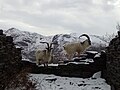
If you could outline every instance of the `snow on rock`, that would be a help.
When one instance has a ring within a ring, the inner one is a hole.
[[[86,51],[86,52],[94,54],[97,54],[99,52],[95,51]]]
[[[94,58],[99,57],[100,57],[101,53],[99,53],[95,55]]]
[[[97,72],[91,77],[94,78],[100,78],[101,76],[101,71]]]
[[[66,77],[62,77],[53,75],[39,74],[32,74],[30,75],[32,80],[33,79],[34,79],[38,81],[37,88],[39,90],[111,90],[109,85],[108,85],[104,79],[100,78],[87,78],[85,79],[81,78],[77,78],[71,77],[73,78]]]
[[[52,64],[48,64],[48,66],[58,66],[60,64],[56,64],[50,63]],[[44,64],[39,65],[37,66],[39,67],[43,66],[44,68]]]

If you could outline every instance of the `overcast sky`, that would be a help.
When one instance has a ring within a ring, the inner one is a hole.
[[[120,22],[120,0],[0,0],[0,28],[4,29],[8,29],[12,27],[14,27],[20,30],[28,31],[33,32],[37,32],[44,35],[53,35],[63,33],[82,33],[95,34],[100,35],[100,34],[104,35],[106,33],[116,33],[117,29],[116,28],[117,22]]]

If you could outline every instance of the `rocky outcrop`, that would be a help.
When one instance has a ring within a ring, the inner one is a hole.
[[[113,39],[111,40],[109,46],[107,48],[106,52],[107,56],[107,60],[106,64],[107,72],[106,71],[107,77],[106,78],[108,83],[111,85],[113,90],[120,90],[120,79],[119,81],[120,77],[120,31],[118,31],[118,36],[117,36]]]
[[[5,36],[7,35],[3,34],[3,30],[0,30],[0,90],[4,90],[11,82],[12,84],[11,80],[14,79],[16,74],[20,71],[22,66],[21,63],[22,56],[21,55],[21,50],[20,48],[16,48],[14,43],[13,42],[13,38],[10,36]]]
[[[26,59],[31,61],[34,62],[35,60],[35,51],[38,49],[43,49],[47,46],[46,45],[39,43],[42,42],[47,42],[45,41],[49,42],[53,41],[54,43],[58,43],[58,45],[55,45],[53,49],[53,53],[55,57],[54,56],[54,61],[52,62],[56,63],[60,60],[64,60],[65,59],[64,54],[62,51],[63,51],[63,44],[71,42],[78,40],[79,35],[75,34],[76,33],[72,34],[58,34],[54,36],[44,36],[36,33],[32,33],[25,31],[21,31],[15,28],[11,28],[7,30],[4,30],[4,33],[8,36],[12,36],[13,38],[13,40],[16,45],[17,46],[23,48],[22,53],[22,59],[25,60],[26,60]],[[106,44],[106,42],[105,42],[101,39],[99,38],[102,36],[90,35],[90,37],[92,41],[92,47],[89,48],[89,50],[100,51],[102,47],[103,48],[104,48]],[[86,39],[85,36],[82,41]]]
[[[61,62],[57,65],[56,66],[52,65],[54,66],[51,65],[47,67],[40,66],[38,67],[31,63],[27,64],[29,63],[26,63],[27,66],[30,66],[31,64],[32,68],[31,73],[35,73],[40,74],[40,73],[45,74],[54,74],[60,76],[75,77],[85,78],[89,78],[93,76],[94,73],[101,71],[103,72],[106,67],[105,68],[106,60],[105,62],[106,54],[103,52],[100,53],[102,54],[98,53],[99,54],[101,54],[98,57],[94,57],[96,54],[97,56],[97,52],[95,53],[93,53],[89,51],[90,52],[86,52],[86,54],[81,56],[78,60],[77,58],[72,61],[71,59],[71,61],[67,60],[63,62]]]

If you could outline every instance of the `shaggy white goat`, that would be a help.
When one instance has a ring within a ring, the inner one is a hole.
[[[51,54],[51,50],[54,48],[52,48],[52,44],[53,44],[55,43],[50,43],[50,46],[49,43],[45,42],[40,42],[42,43],[46,43],[47,44],[47,48],[44,50],[37,50],[35,54],[36,58],[36,63],[37,65],[41,64],[45,64],[43,65],[45,66],[49,65],[47,64],[50,63],[53,57],[52,52]]]
[[[67,55],[67,57],[70,61],[71,60],[76,52],[77,52],[78,56],[88,48],[91,44],[91,42],[89,36],[86,34],[82,34],[79,38],[83,36],[86,36],[88,38],[83,42],[74,42],[67,44],[66,44],[63,46],[65,51],[66,51]]]

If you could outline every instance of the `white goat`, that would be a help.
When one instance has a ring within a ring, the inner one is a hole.
[[[77,52],[78,56],[88,48],[91,44],[91,42],[89,36],[86,34],[81,34],[83,35],[79,36],[79,38],[83,36],[86,36],[88,38],[83,42],[74,42],[67,44],[66,44],[63,46],[65,51],[66,51],[67,55],[67,57],[70,61],[71,60],[76,52]]]
[[[49,65],[47,64],[50,63],[53,57],[52,53],[51,52],[53,48],[52,49],[52,44],[53,44],[55,43],[50,43],[50,46],[49,43],[45,42],[40,42],[42,43],[46,43],[47,44],[47,48],[44,50],[37,50],[35,54],[36,58],[36,63],[37,65],[41,64],[45,64],[43,65],[45,66]]]

